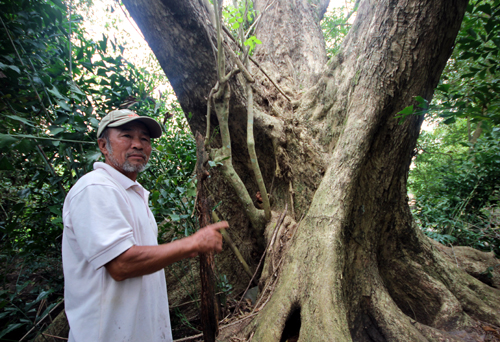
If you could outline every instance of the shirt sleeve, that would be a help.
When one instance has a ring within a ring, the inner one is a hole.
[[[86,260],[96,269],[100,268],[136,244],[133,234],[133,216],[130,210],[126,210],[131,206],[119,191],[111,186],[103,185],[89,185],[73,197],[70,204],[69,214],[76,240]]]

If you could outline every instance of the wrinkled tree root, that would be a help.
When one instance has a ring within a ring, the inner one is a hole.
[[[314,280],[307,282],[307,288],[299,288],[301,273],[296,267],[291,255],[285,262],[277,248],[267,259],[261,282],[261,297],[253,310],[261,314],[242,329],[238,337],[248,341],[251,335],[253,341],[279,341],[289,337],[290,331],[302,341],[483,341],[488,334],[493,340],[500,335],[500,306],[500,290],[480,281],[456,266],[456,261],[445,254],[446,248],[428,240],[422,236],[424,248],[418,256],[409,252],[403,257],[394,258],[378,265],[376,258],[363,258],[361,251],[350,251],[356,258],[366,261],[361,269],[355,271],[354,280],[346,283],[361,284],[360,289],[347,291],[341,294],[337,291],[340,279],[330,280],[329,284],[317,285]],[[473,258],[469,261],[460,248],[454,247],[459,250],[459,264],[470,270],[472,261],[478,270],[479,266],[478,257],[482,257],[484,262],[481,268],[486,271],[490,264],[499,262],[490,254],[474,251],[470,252]],[[291,239],[286,239],[286,227],[277,232],[267,231],[269,241],[286,241],[285,245],[275,242],[275,248],[281,245],[282,251],[290,248]],[[339,295],[349,295],[351,308],[344,308],[339,305],[342,301]],[[497,276],[498,271],[494,269],[493,277]]]

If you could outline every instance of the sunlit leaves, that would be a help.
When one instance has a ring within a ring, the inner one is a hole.
[[[251,54],[255,48],[258,44],[262,44],[262,42],[254,36],[250,36],[244,43],[244,45],[249,47],[249,53]]]
[[[325,43],[328,57],[331,58],[337,54],[344,38],[348,33],[351,26],[349,20],[357,9],[355,8],[347,9],[347,7],[353,5],[355,1],[346,1],[346,6],[335,8],[326,13],[321,23],[321,27],[323,31],[323,35],[325,39]]]
[[[431,114],[444,118],[446,123],[453,123],[458,117],[469,117],[474,122],[483,121],[484,128],[488,129],[495,125],[500,124],[500,14],[500,1],[490,1],[478,0],[470,3],[459,34],[455,50],[443,74],[440,86],[438,86]]]
[[[179,231],[183,234],[194,229],[193,219],[188,225],[187,219],[194,205],[193,186],[189,181],[194,164],[194,146],[181,110],[174,104],[164,101],[170,93],[164,91],[164,97],[153,96],[153,90],[160,84],[166,84],[164,74],[153,74],[138,68],[121,57],[124,48],[106,36],[96,42],[86,38],[78,24],[79,16],[72,14],[73,49],[71,53],[73,75],[69,71],[70,55],[68,37],[69,29],[67,7],[58,1],[21,1],[0,2],[0,15],[8,30],[0,29],[0,117],[2,121],[0,128],[0,241],[1,257],[23,260],[29,267],[49,269],[49,262],[60,266],[60,248],[62,229],[61,210],[65,194],[77,180],[92,169],[92,165],[101,155],[96,145],[96,131],[99,121],[109,110],[117,108],[125,102],[131,103],[132,109],[141,115],[149,115],[161,121],[167,109],[175,113],[175,119],[163,122],[166,135],[155,142],[155,149],[165,144],[173,152],[151,157],[149,168],[140,179],[148,189],[156,188],[154,203],[156,218],[161,221],[173,214],[181,216]],[[36,302],[23,302],[15,296],[4,302],[4,296],[0,294],[0,303],[9,313],[3,316],[0,333],[8,337],[20,331],[26,333],[35,320],[31,311],[25,313],[24,308]],[[61,271],[57,270],[48,277],[47,284],[60,290],[62,283]],[[20,315],[25,315],[31,319],[18,325]],[[21,309],[16,312],[11,305],[15,300]],[[45,298],[47,294],[43,291],[39,294]],[[12,44],[7,32],[12,36]],[[176,178],[177,185],[171,181]]]
[[[500,198],[500,128],[496,127],[478,139],[475,144],[468,142],[468,137],[466,120],[460,118],[453,124],[439,126],[431,132],[424,131],[420,136],[413,168],[410,173],[409,182],[410,191],[415,197],[415,205],[414,216],[427,235],[443,243],[451,243],[470,246],[488,251],[493,249],[498,255],[500,251],[500,235],[496,232],[499,222],[495,215]]]

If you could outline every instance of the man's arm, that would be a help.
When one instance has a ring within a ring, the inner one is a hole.
[[[222,236],[219,230],[228,227],[228,223],[225,220],[208,226],[201,229],[194,234],[188,237],[168,243],[156,246],[133,246],[123,253],[105,265],[106,269],[114,280],[118,281],[153,273],[175,262],[185,258],[195,256],[200,253],[215,252],[219,253],[222,249]]]

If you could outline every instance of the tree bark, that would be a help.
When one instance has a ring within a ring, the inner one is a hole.
[[[214,271],[215,267],[214,252],[202,253],[199,255],[200,263],[201,296],[201,317],[204,341],[209,342],[214,342],[218,332],[218,310],[215,293],[215,278]],[[211,204],[205,190],[206,182],[209,175],[207,168],[208,157],[204,145],[205,139],[198,131],[196,134],[197,156],[196,172],[197,174],[197,208],[200,227],[204,227],[211,224]]]
[[[394,115],[421,96],[429,101],[452,49],[467,4],[466,0],[450,2],[443,0],[361,1],[356,18],[339,54],[327,62],[319,23],[325,1],[256,0],[255,7],[264,13],[256,34],[262,42],[253,56],[292,101],[287,100],[258,68],[254,66],[255,145],[266,186],[273,199],[273,217],[266,227],[264,235],[269,245],[261,280],[261,294],[256,309],[259,313],[241,333],[242,337],[253,336],[253,341],[279,341],[295,334],[302,341],[451,341],[481,338],[478,320],[500,326],[500,291],[465,273],[424,236],[414,222],[406,198],[407,175],[422,119],[413,115],[400,125]],[[215,41],[215,33],[205,1],[127,0],[125,4],[138,24],[172,83],[184,112],[192,114],[191,129],[205,130],[206,98],[216,82],[215,58],[211,46]],[[251,194],[257,192],[246,150],[246,99],[243,83],[238,77],[230,81],[231,93],[229,125],[235,168]],[[222,189],[227,202],[218,209],[227,214],[232,227],[248,230],[248,220],[235,212],[240,208],[231,201],[236,195],[215,172],[212,188]],[[278,231],[274,231],[276,218],[288,203],[290,213]],[[227,60],[227,72],[233,68],[232,61]]]

